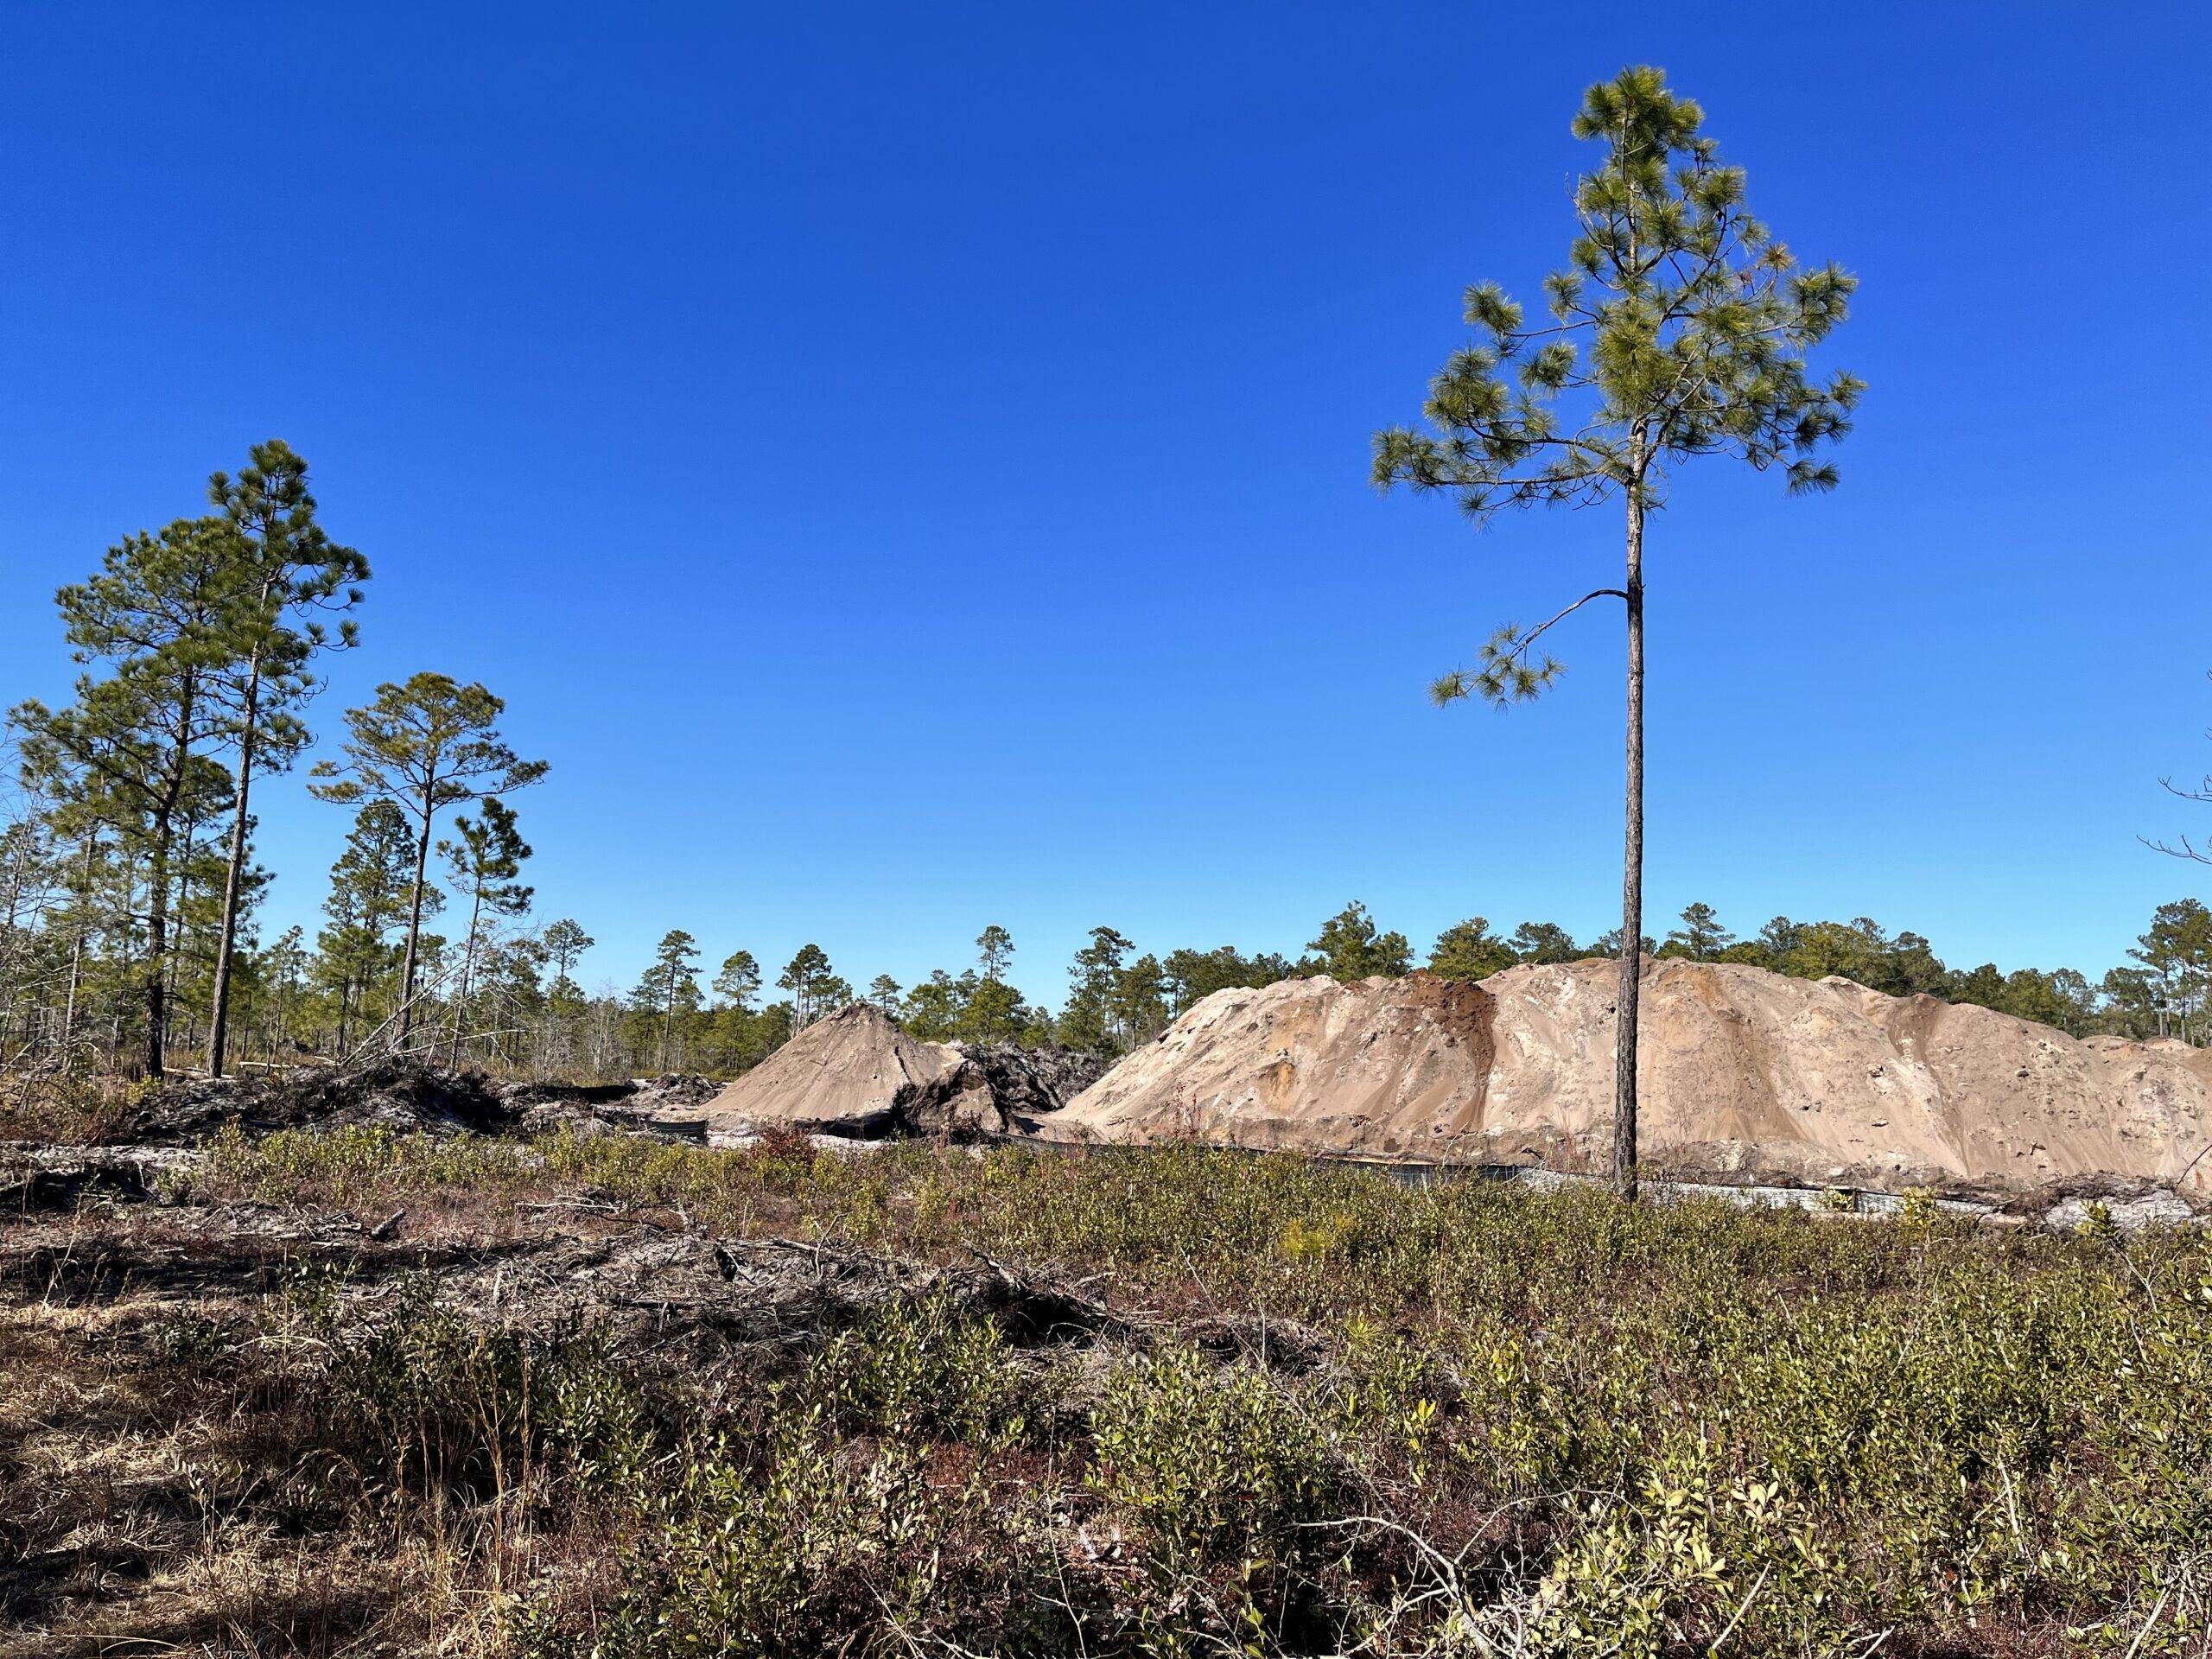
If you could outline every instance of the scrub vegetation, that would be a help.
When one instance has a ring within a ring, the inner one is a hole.
[[[18,1650],[85,1649],[123,1634],[232,1652],[457,1651],[518,1655],[1044,1653],[2202,1653],[2212,1574],[2212,1249],[2199,1233],[2047,1236],[1912,1208],[1897,1222],[1456,1183],[1415,1191],[1362,1171],[1173,1147],[1079,1160],[1023,1149],[820,1152],[794,1136],[724,1152],[620,1136],[441,1140],[354,1129],[223,1137],[156,1203],[85,1204],[0,1232],[9,1306],[0,1332],[0,1514]],[[685,1344],[702,1299],[665,1281],[648,1325],[609,1324],[578,1276],[524,1291],[532,1249],[784,1242],[772,1282],[749,1256],[712,1277],[732,1310],[777,1297],[776,1332],[708,1357]],[[896,1293],[831,1303],[817,1289],[898,1274]]]

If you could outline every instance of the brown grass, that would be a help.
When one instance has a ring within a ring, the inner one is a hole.
[[[340,1497],[342,1472],[302,1465],[302,1411],[278,1384],[256,1375],[265,1363],[232,1300],[175,1300],[155,1291],[125,1289],[112,1300],[83,1303],[33,1299],[0,1310],[0,1656],[188,1653],[332,1656],[375,1652],[497,1651],[486,1639],[488,1606],[449,1528],[380,1525]]]

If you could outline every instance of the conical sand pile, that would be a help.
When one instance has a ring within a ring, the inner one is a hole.
[[[912,1135],[963,1140],[1008,1134],[1058,1107],[1073,1089],[1098,1073],[1096,1059],[1064,1051],[917,1041],[872,1004],[855,1002],[806,1027],[765,1062],[725,1088],[702,1107],[673,1107],[661,1116],[696,1123],[703,1118],[710,1138],[728,1140],[780,1128],[861,1138]]]
[[[949,1068],[948,1050],[910,1038],[879,1008],[855,1002],[808,1026],[765,1061],[726,1087],[707,1106],[681,1111],[687,1119],[704,1118],[711,1135],[748,1135],[779,1128],[857,1135],[888,1133],[898,1126],[899,1110],[919,1087],[938,1078]]]

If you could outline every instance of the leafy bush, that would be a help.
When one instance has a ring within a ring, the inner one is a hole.
[[[983,1445],[1009,1444],[1020,1439],[1028,1426],[1024,1413],[1031,1389],[1015,1368],[1006,1339],[994,1325],[958,1315],[942,1294],[888,1303],[860,1327],[836,1336],[815,1358],[807,1381],[808,1397],[824,1402],[842,1427],[916,1438],[963,1440]]]
[[[540,1634],[541,1653],[588,1652],[602,1659],[669,1659],[672,1656],[943,1651],[935,1643],[963,1637],[1016,1644],[1025,1632],[1040,1640],[1055,1622],[1046,1598],[1053,1578],[1043,1514],[1020,1493],[998,1490],[980,1462],[951,1471],[910,1440],[855,1441],[839,1435],[823,1408],[791,1404],[776,1412],[760,1444],[711,1440],[686,1452],[677,1487],[642,1506],[620,1592],[589,1636]]]
[[[1296,1527],[1321,1515],[1333,1488],[1332,1446],[1320,1427],[1265,1372],[1243,1365],[1224,1368],[1192,1350],[1179,1348],[1131,1360],[1115,1372],[1095,1415],[1093,1490],[1135,1521],[1155,1561],[1173,1573],[1224,1560],[1260,1560],[1293,1548]]]

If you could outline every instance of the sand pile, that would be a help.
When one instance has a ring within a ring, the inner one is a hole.
[[[2172,1041],[2082,1039],[1976,1007],[1885,995],[1840,979],[1803,982],[1745,967],[1672,961],[1650,964],[1644,987],[1641,1138],[1647,1160],[1673,1173],[1892,1186],[1924,1182],[2031,1190],[2097,1174],[2170,1183],[2212,1198],[2212,1053]],[[1596,961],[1511,969],[1475,985],[1414,976],[1343,986],[1320,977],[1214,994],[1039,1127],[1053,1138],[1138,1141],[1180,1136],[1224,1144],[1602,1168],[1610,1157],[1617,965]]]
[[[737,1139],[779,1128],[858,1138],[918,1135],[959,1140],[1013,1133],[1064,1103],[1071,1076],[1087,1083],[1096,1073],[1061,1052],[918,1041],[873,1004],[856,1001],[806,1027],[766,1060],[730,1084],[703,1106],[671,1107],[664,1119],[704,1120],[710,1140]]]

